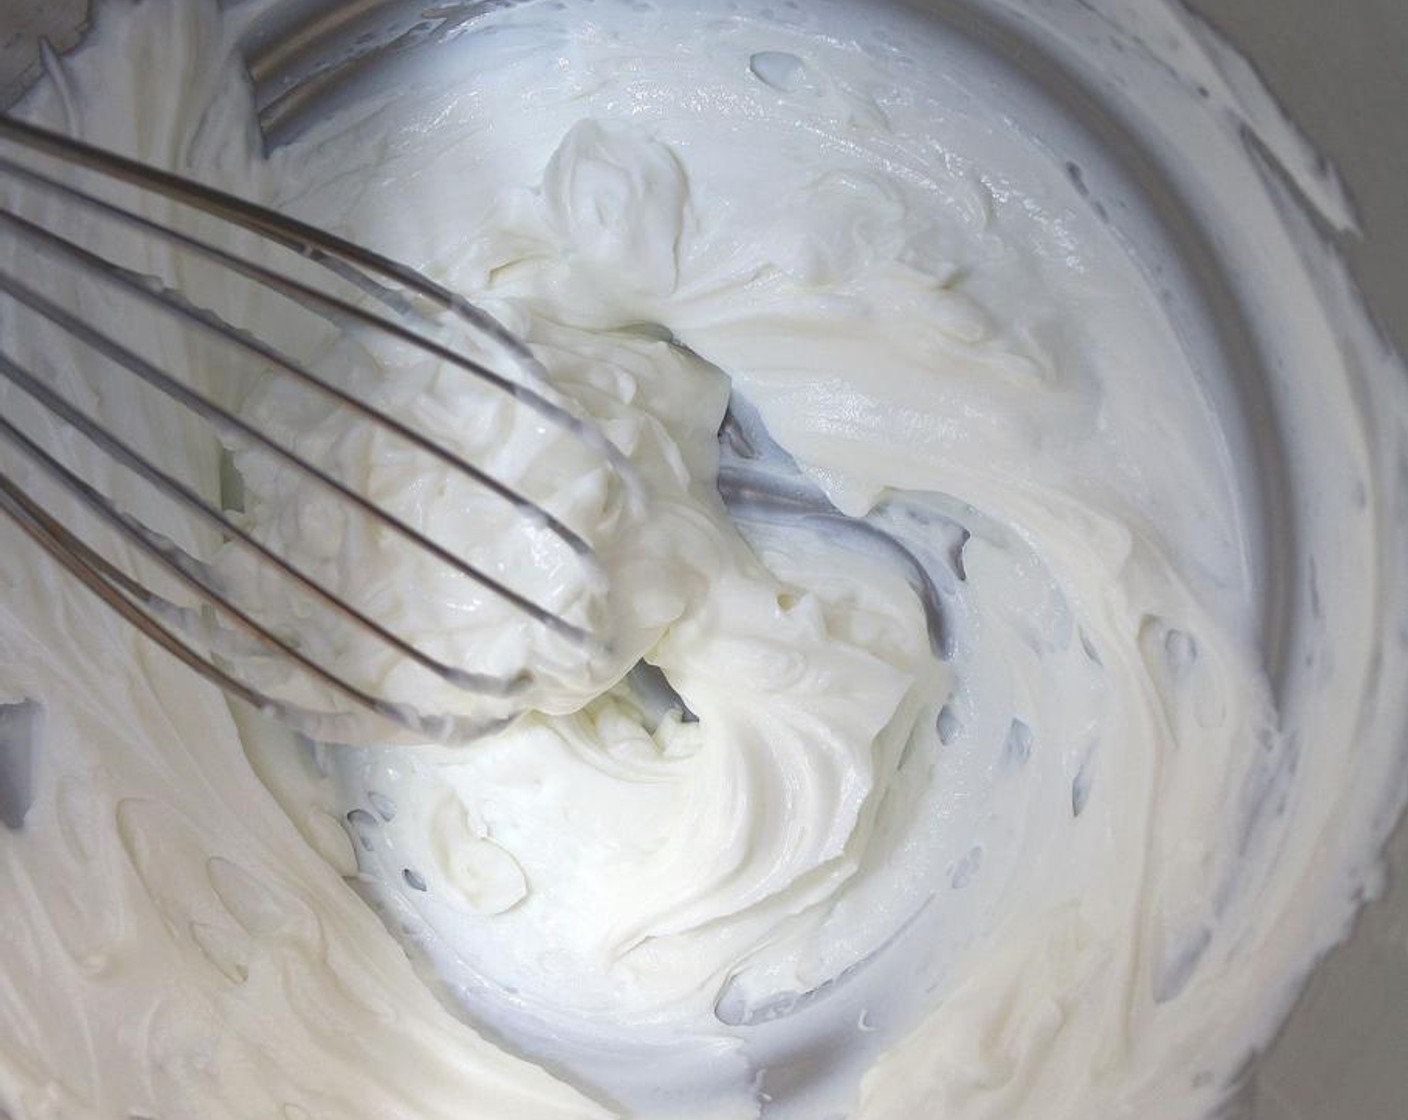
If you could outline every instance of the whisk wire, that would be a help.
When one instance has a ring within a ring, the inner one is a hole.
[[[27,451],[93,511],[116,528],[173,575],[207,597],[261,643],[274,647],[330,686],[362,704],[375,706],[376,699],[325,671],[318,664],[262,626],[191,570],[199,563],[123,513],[112,502],[7,421],[0,419],[0,431]],[[175,614],[184,610],[155,594],[106,560],[21,493],[8,478],[4,478],[7,495],[19,495],[18,504],[29,520],[47,536],[63,543],[64,549],[131,597]]]
[[[183,482],[155,465],[126,442],[101,426],[37,378],[0,353],[0,374],[38,401],[109,456],[197,514],[211,526],[255,552],[330,609],[371,631],[377,638],[457,688],[505,697],[521,690],[525,680],[470,673],[430,657],[346,601],[335,596],[290,561],[252,535]],[[4,433],[14,442],[22,441],[27,451],[72,490],[75,475],[8,423],[1,421]],[[86,486],[79,495],[90,505],[101,496]],[[0,290],[11,291],[6,278],[0,273]],[[206,589],[215,594],[215,588],[206,583]]]
[[[0,210],[0,218],[36,248],[68,257],[166,313],[182,318],[208,336],[246,350],[364,418],[383,427],[450,468],[466,474],[519,511],[531,511],[544,527],[589,564],[596,563],[589,544],[560,520],[502,482],[438,442],[391,416],[375,409],[247,332],[236,330],[211,313],[181,300],[169,290],[17,215]],[[50,186],[70,197],[88,202],[111,216],[121,217],[285,294],[326,308],[360,324],[387,331],[397,339],[419,345],[427,354],[453,363],[497,388],[519,386],[454,352],[339,299],[176,231],[21,168],[21,177]],[[535,393],[521,399],[539,402],[550,417],[571,415]],[[0,174],[18,166],[0,158]]]
[[[0,115],[0,137],[76,166],[85,168],[217,217],[270,240],[338,273],[381,301],[409,314],[416,314],[413,306],[394,290],[378,283],[367,272],[384,276],[450,312],[491,338],[546,381],[546,373],[526,345],[498,322],[452,290],[433,281],[416,270],[341,237],[205,185],[5,115]],[[591,427],[583,425],[583,434],[593,439]]]
[[[521,370],[542,385],[550,381],[546,370],[522,340],[459,294],[410,267],[336,235],[216,189],[0,114],[0,138],[157,194],[257,234],[330,271],[399,314],[435,326],[434,322],[399,291],[375,280],[378,273],[484,334],[512,357]],[[526,385],[507,378],[403,326],[205,242],[6,159],[5,173],[43,183],[76,201],[213,259],[245,275],[373,326],[474,374],[566,430],[613,465],[634,502],[643,499],[630,461],[598,429]]]
[[[306,474],[310,478],[465,577],[471,579],[538,622],[571,641],[587,643],[593,639],[587,631],[563,619],[458,556],[325,471],[302,458],[230,410],[184,384],[59,305],[12,278],[0,273],[0,290],[25,304],[87,345],[215,425],[225,435],[238,434]],[[113,278],[135,294],[152,296],[193,325],[215,328],[202,314],[187,306],[162,299],[163,294],[155,291],[119,271]],[[279,356],[273,349],[250,340],[249,347],[261,357],[273,361]],[[94,268],[101,264],[112,265],[95,258]],[[12,217],[0,213],[0,222]]]
[[[210,681],[314,734],[334,739],[356,722],[352,713],[309,709],[300,702],[273,698],[227,668],[229,647],[210,640],[234,629],[354,705],[426,738],[457,738],[486,733],[511,719],[499,709],[486,716],[429,715],[379,695],[335,672],[228,595],[217,572],[132,516],[7,418],[0,415],[0,438],[14,446],[120,535],[197,595],[201,607],[179,607],[152,590],[67,527],[9,475],[0,470],[0,510],[131,623]],[[0,115],[0,138],[220,219],[312,260],[402,318],[439,330],[445,325],[416,304],[421,299],[485,337],[519,366],[519,373],[547,383],[546,373],[526,345],[480,309],[400,263],[240,199]],[[184,293],[134,271],[0,204],[0,227],[45,257],[63,261],[177,323],[251,358],[398,438],[494,495],[567,547],[599,587],[602,575],[596,554],[579,534],[511,486],[411,425],[374,407],[259,337],[189,300]],[[0,155],[0,175],[186,251],[266,288],[340,328],[357,327],[407,345],[469,374],[602,453],[630,502],[640,501],[639,487],[626,459],[597,428],[534,389],[485,365],[483,361],[389,317]],[[233,411],[2,268],[0,292],[211,425],[225,441],[256,447],[549,631],[593,653],[605,648],[599,638],[466,560]],[[195,515],[225,542],[236,544],[342,619],[455,688],[502,699],[518,695],[530,682],[526,674],[494,675],[456,666],[427,653],[320,583],[317,579],[15,360],[0,352],[0,378],[178,507]]]
[[[194,253],[305,306],[314,306],[333,325],[355,324],[372,328],[466,372],[585,441],[594,449],[604,442],[613,460],[624,457],[592,427],[543,395],[401,324],[255,262],[81,190],[0,156],[0,174],[42,187],[88,209]],[[559,520],[451,449],[387,415],[371,409],[359,400],[274,351],[262,355],[279,368],[367,418],[371,418],[447,466],[463,472],[519,510],[534,510],[546,529],[590,564],[595,564],[590,545]],[[92,268],[113,269],[114,265],[17,216],[2,214],[32,241],[68,255],[80,255]],[[155,296],[143,277],[128,274],[148,300]],[[378,286],[375,291],[378,300],[390,300],[397,294]],[[231,330],[226,324],[203,324],[222,334]],[[404,300],[396,300],[397,310],[414,317]],[[528,371],[545,378],[535,358]]]
[[[0,510],[12,517],[24,531],[119,614],[190,667],[231,694],[294,725],[335,741],[348,718],[333,713],[311,712],[261,693],[220,667],[211,657],[196,652],[174,629],[158,621],[161,616],[188,614],[128,575],[52,517],[5,474],[0,471]],[[467,739],[490,733],[508,722],[505,718],[476,720],[453,716],[426,716],[407,705],[393,704],[344,680],[277,635],[192,572],[195,562],[122,513],[110,501],[0,417],[0,434],[15,441],[64,482],[76,496],[187,586],[202,593],[237,628],[361,708],[428,739]]]
[[[0,508],[38,544],[124,618],[199,673],[254,707],[264,705],[265,698],[236,678],[226,673],[154,620],[147,610],[139,609],[132,600],[144,601],[149,610],[154,597],[151,592],[105,559],[50,515],[4,472],[0,472]],[[0,428],[8,438],[22,446],[27,442],[14,426],[0,416]]]

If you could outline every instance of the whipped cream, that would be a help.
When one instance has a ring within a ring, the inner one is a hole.
[[[266,6],[151,1],[101,10],[92,37],[26,103],[33,119],[236,190],[404,260],[486,308],[533,348],[555,396],[592,421],[631,462],[641,504],[588,448],[415,354],[345,339],[153,247],[124,248],[443,438],[531,496],[595,546],[606,585],[502,506],[268,378],[238,402],[265,430],[350,472],[398,511],[612,642],[589,657],[237,450],[248,525],[442,654],[488,672],[532,674],[523,717],[474,744],[335,746],[306,740],[229,701],[113,619],[6,523],[0,637],[8,748],[33,771],[21,826],[0,831],[0,895],[7,907],[0,1000],[0,1109],[30,1117],[904,1118],[1210,1116],[1374,880],[1376,849],[1403,798],[1400,601],[1401,367],[1375,343],[1338,267],[1239,137],[1253,126],[1294,175],[1309,156],[1208,32],[1155,2],[1052,11],[988,4],[995,26],[1037,21],[1054,49],[1102,70],[1132,131],[1202,162],[1171,173],[1205,228],[1255,275],[1223,278],[1282,377],[1248,390],[1210,292],[1169,247],[1174,216],[1139,212],[1124,171],[1013,72],[959,32],[862,5],[523,3],[476,14],[390,82],[263,152],[236,49]],[[161,402],[112,393],[109,371],[67,339],[13,322],[7,340],[111,422],[138,430],[208,495],[221,495],[220,445]],[[424,705],[503,715],[489,702],[414,680],[356,644],[331,640],[326,654]],[[218,388],[207,352],[164,330],[157,344]],[[71,289],[110,329],[143,333],[84,282]],[[95,456],[87,465],[143,512],[150,503]],[[1301,176],[1330,221],[1346,221],[1333,187]],[[1264,470],[1269,415],[1285,462]],[[1184,48],[1172,69],[1150,58],[1170,41]],[[226,548],[229,579],[260,578]]]

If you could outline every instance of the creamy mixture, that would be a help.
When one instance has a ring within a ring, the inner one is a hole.
[[[32,119],[238,191],[405,260],[480,304],[532,346],[553,397],[594,422],[632,465],[617,469],[567,433],[409,348],[348,337],[168,252],[100,233],[167,277],[512,481],[595,547],[607,580],[486,494],[274,377],[228,384],[207,349],[120,311],[87,280],[54,280],[90,315],[234,398],[247,415],[537,599],[610,639],[586,653],[237,447],[243,521],[424,646],[477,671],[533,677],[510,727],[473,743],[329,746],[279,729],[195,677],[110,615],[8,524],[0,525],[0,721],[9,787],[0,842],[0,1113],[51,1118],[774,1118],[875,1120],[1209,1116],[1373,882],[1374,853],[1401,798],[1399,592],[1391,583],[1401,371],[1373,341],[1340,273],[1238,139],[1249,128],[1293,171],[1308,160],[1234,58],[1187,20],[1150,2],[1048,18],[1071,56],[1127,41],[1103,73],[1171,149],[1202,153],[1187,192],[1259,279],[1238,295],[1286,374],[1268,399],[1291,444],[1286,478],[1258,477],[1254,433],[1179,276],[1138,253],[1138,215],[1117,213],[1115,178],[969,42],[863,5],[534,1],[476,13],[406,73],[263,152],[235,45],[260,6],[151,0],[101,5],[94,34],[26,104]],[[223,493],[220,445],[179,409],[114,386],[114,372],[72,341],[12,321],[6,345],[215,497]],[[504,706],[406,676],[389,657],[331,636],[325,656],[418,707],[501,717]],[[138,511],[162,519],[152,497],[74,439],[54,438]],[[1299,180],[1332,223],[1341,213],[1332,184]],[[1279,484],[1303,504],[1294,538],[1277,518]],[[232,583],[265,579],[228,547],[218,559]],[[1170,38],[1184,47],[1179,70],[1149,60]],[[296,604],[272,582],[259,593],[278,611]],[[162,527],[196,549],[194,528]]]

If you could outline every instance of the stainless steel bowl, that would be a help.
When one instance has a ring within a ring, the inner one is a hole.
[[[1319,0],[1197,0],[1192,4],[1251,58],[1276,96],[1340,170],[1359,207],[1366,237],[1342,245],[1371,306],[1401,350],[1408,353],[1408,206],[1401,186],[1408,178],[1408,69],[1408,6],[1401,0],[1348,0],[1335,6]],[[1362,912],[1355,936],[1320,964],[1274,1047],[1256,1065],[1232,1114],[1259,1120],[1399,1120],[1408,1114],[1408,1068],[1403,1045],[1408,1036],[1408,885],[1400,880],[1408,865],[1408,825],[1402,825],[1389,846],[1390,889]],[[428,10],[424,0],[283,0],[254,23],[244,45],[268,144],[281,144],[337,103],[391,80],[434,42],[444,23],[503,0],[439,4]],[[0,0],[0,105],[14,101],[42,72],[41,45],[61,53],[81,41],[89,0]],[[972,33],[991,34],[961,0],[906,0],[931,18],[956,22]],[[1105,120],[1083,122],[1117,147],[1131,142]],[[1027,74],[1061,85],[1027,43]],[[1219,261],[1204,262],[1208,283],[1215,283]],[[1261,433],[1274,457],[1275,433]],[[1235,321],[1220,326],[1235,334]]]

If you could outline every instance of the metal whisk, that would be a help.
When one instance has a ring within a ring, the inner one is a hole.
[[[194,595],[197,608],[179,607],[55,515],[15,475],[0,471],[0,508],[53,557],[127,620],[204,677],[309,734],[328,741],[379,740],[393,723],[415,738],[446,740],[486,733],[519,714],[511,701],[529,686],[528,672],[489,674],[433,656],[309,575],[300,557],[270,547],[229,514],[59,391],[55,381],[0,350],[0,377],[96,449],[228,542],[236,543],[308,598],[408,662],[459,690],[494,700],[487,715],[420,711],[400,697],[380,694],[313,657],[285,619],[273,623],[229,591],[206,564],[139,520],[26,430],[11,407],[0,414],[0,436],[113,530],[124,554],[129,547]],[[632,490],[628,464],[598,429],[551,399],[544,371],[527,347],[491,317],[409,267],[254,204],[16,120],[0,117],[0,140],[13,149],[0,155],[0,183],[19,184],[27,194],[164,243],[295,302],[328,322],[419,353],[505,395],[609,462],[613,477]],[[508,504],[529,531],[547,531],[599,580],[598,560],[586,540],[538,504],[407,421],[370,405],[310,365],[295,359],[247,327],[236,328],[175,290],[106,258],[0,201],[0,244],[25,245],[37,258],[74,267],[164,320],[229,347],[340,407]],[[8,265],[0,265],[0,293],[192,413],[223,436],[253,447],[343,504],[571,646],[591,653],[600,641],[589,629],[540,604],[415,528],[319,462],[310,461],[191,383],[191,379],[135,351],[74,308],[46,294]],[[329,283],[312,283],[220,245],[230,238],[196,236],[106,197],[115,183],[128,199],[134,190],[203,215],[200,221],[247,231],[322,267]],[[229,652],[230,642],[211,642],[213,617],[219,633],[238,633],[259,656],[307,676],[331,702],[315,704],[274,695]],[[447,320],[475,341],[474,353],[445,339]],[[490,368],[479,354],[486,349],[503,356],[508,372]]]

